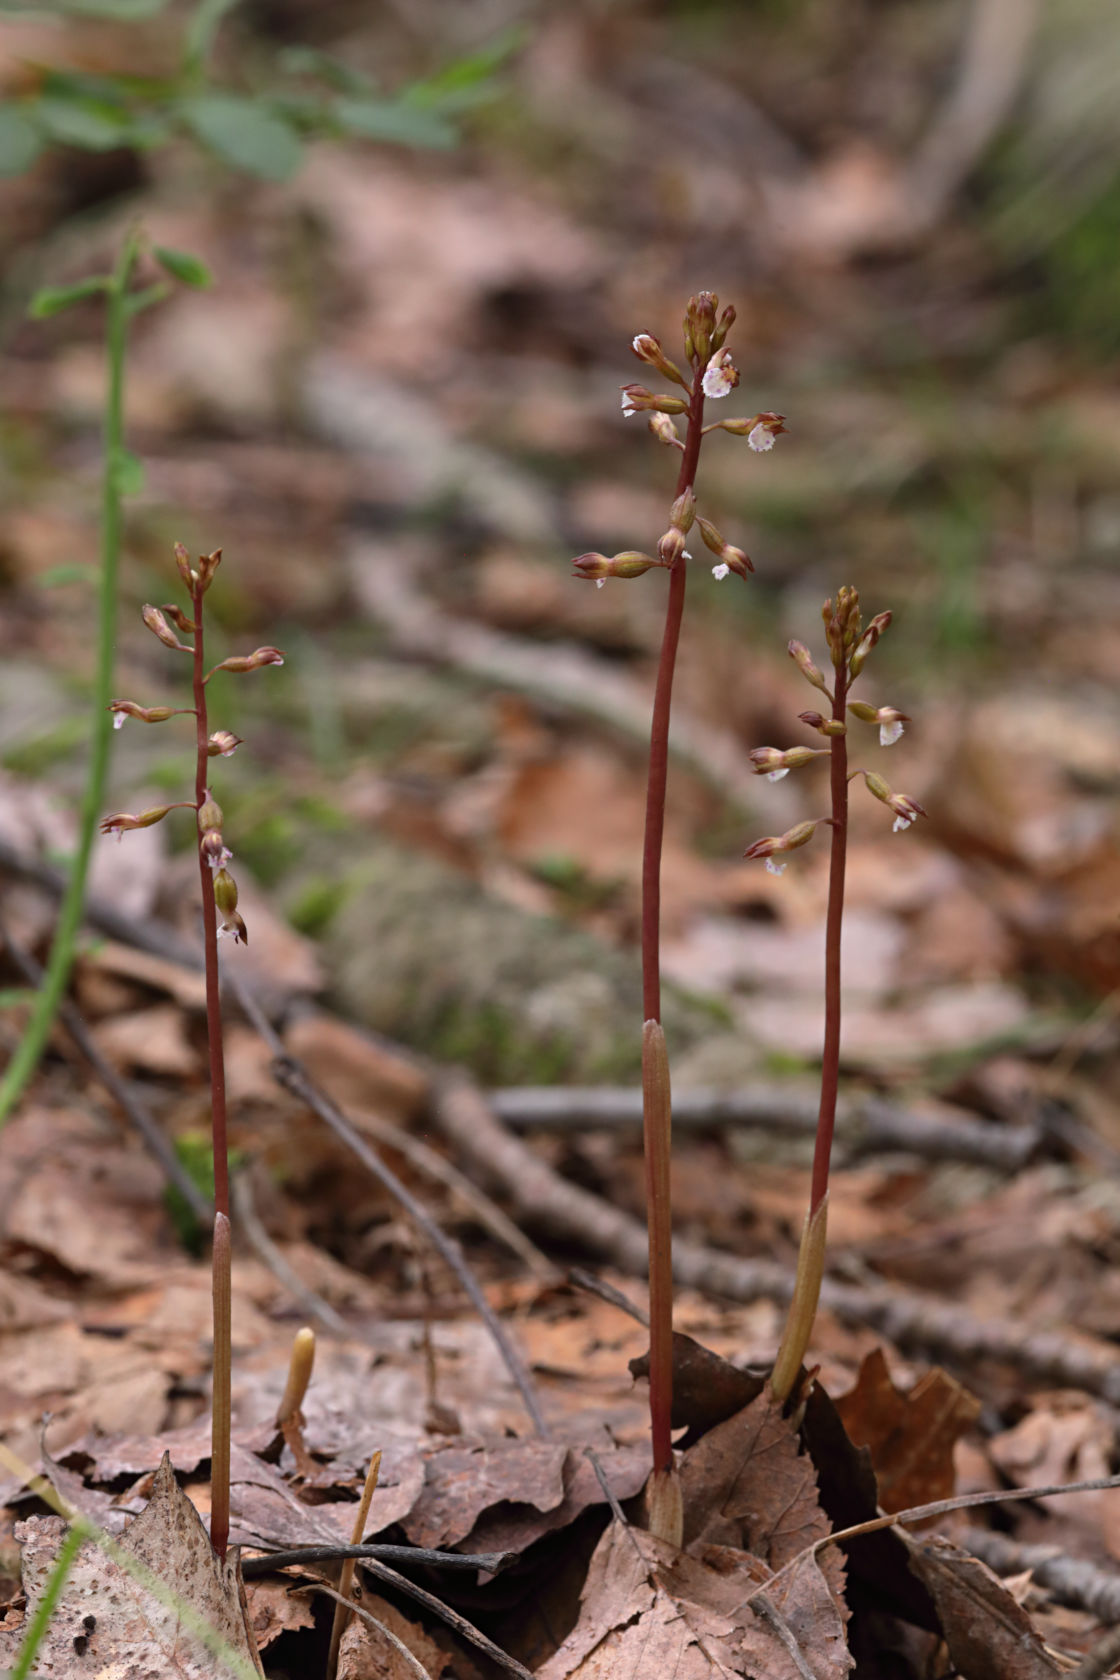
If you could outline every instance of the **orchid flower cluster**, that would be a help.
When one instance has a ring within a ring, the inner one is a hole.
[[[647,332],[636,335],[631,348],[638,358],[687,394],[656,393],[636,382],[622,386],[621,405],[624,416],[647,412],[649,430],[658,441],[685,454],[686,442],[679,437],[675,417],[685,416],[690,430],[704,398],[721,400],[740,384],[740,374],[724,343],[737,315],[733,306],[727,306],[717,318],[718,299],[713,293],[701,293],[691,299],[684,323],[684,350],[694,372],[690,381],[665,354],[659,340]],[[656,567],[671,569],[692,558],[684,543],[695,522],[706,547],[717,557],[712,576],[721,581],[733,572],[745,579],[754,566],[743,550],[727,542],[712,521],[697,515],[693,482],[694,466],[671,506],[668,528],[657,543],[656,555],[632,549],[610,556],[590,551],[573,559],[574,574],[603,587],[608,578],[635,578]],[[783,416],[766,410],[747,418],[730,418],[695,427],[695,450],[701,437],[719,429],[747,439],[749,448],[759,453],[772,450],[776,436],[787,430]]]
[[[895,708],[848,700],[848,695],[868,656],[892,621],[891,611],[876,614],[864,630],[857,589],[841,587],[834,602],[829,598],[821,610],[835,674],[834,687],[830,687],[803,644],[793,639],[787,649],[806,680],[832,703],[830,717],[811,709],[799,714],[800,721],[830,742],[829,747],[817,749],[802,745],[786,749],[762,746],[749,753],[755,772],[774,782],[819,758],[833,755],[834,744],[848,735],[846,713],[863,723],[878,726],[880,746],[896,744],[911,718]],[[829,817],[801,822],[780,836],[765,837],[753,843],[744,854],[747,859],[763,858],[770,873],[782,874],[788,854],[809,842],[820,823],[836,824],[836,813]],[[848,771],[845,764],[846,783],[861,776],[868,791],[894,814],[893,832],[902,832],[927,813],[919,802],[907,795],[896,793],[880,774],[862,769]]]
[[[243,674],[270,665],[283,665],[283,654],[274,647],[262,647],[247,655],[229,657],[208,671],[204,671],[201,624],[203,600],[221,560],[221,549],[199,558],[197,569],[191,566],[186,548],[177,543],[175,553],[178,571],[191,596],[193,617],[174,604],[143,606],[142,622],[164,646],[193,655],[195,702],[193,707],[142,706],[131,700],[117,699],[109,704],[115,730],[121,728],[129,717],[148,724],[161,723],[176,715],[194,715],[198,726],[198,769],[195,800],[158,806],[139,813],[117,812],[101,820],[101,832],[122,839],[125,832],[153,826],[174,809],[196,809],[201,859],[210,869],[213,902],[222,919],[215,937],[230,937],[236,942],[247,943],[247,928],[237,909],[238,893],[235,881],[226,867],[232,856],[222,836],[223,814],[206,785],[205,765],[210,758],[232,756],[243,740],[226,729],[209,733],[204,689],[217,670]],[[191,644],[180,640],[180,634],[192,637]]]

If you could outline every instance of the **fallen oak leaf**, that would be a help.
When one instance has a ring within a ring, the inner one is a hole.
[[[955,1485],[953,1450],[957,1440],[971,1427],[980,1411],[980,1402],[943,1370],[935,1368],[925,1373],[909,1392],[900,1391],[893,1382],[882,1349],[874,1347],[862,1361],[854,1388],[833,1402],[853,1445],[869,1447],[882,1507],[888,1511],[904,1509],[950,1495]]]
[[[85,1531],[36,1654],[39,1672],[72,1673],[76,1649],[94,1659],[99,1672],[140,1670],[192,1680],[254,1680],[263,1673],[243,1609],[236,1560],[218,1560],[196,1510],[179,1487],[166,1454],[157,1473],[150,1502],[117,1542],[79,1516],[70,1523],[70,1533]],[[67,1525],[57,1517],[34,1517],[16,1527],[30,1622],[46,1591]],[[0,1632],[0,1662],[13,1657],[24,1630]]]

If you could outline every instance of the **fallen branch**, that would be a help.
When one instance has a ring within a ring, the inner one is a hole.
[[[1107,1570],[1088,1560],[1071,1556],[1052,1546],[1020,1543],[994,1530],[968,1528],[961,1538],[961,1543],[999,1575],[1014,1575],[1030,1570],[1035,1582],[1063,1604],[1086,1610],[1103,1623],[1120,1622],[1120,1579],[1114,1570]]]
[[[847,1322],[870,1326],[896,1345],[927,1349],[965,1365],[982,1357],[1007,1362],[1033,1378],[1077,1387],[1120,1405],[1120,1370],[1113,1345],[1088,1338],[1077,1340],[1059,1332],[1035,1331],[1017,1320],[986,1321],[957,1306],[887,1286],[856,1286],[825,1278],[820,1304]],[[496,1120],[478,1089],[461,1077],[446,1080],[437,1093],[435,1116],[444,1133],[479,1174],[501,1185],[520,1218],[533,1227],[570,1242],[575,1241],[625,1270],[642,1276],[647,1263],[646,1231],[636,1219],[562,1177]],[[682,1240],[674,1245],[674,1275],[678,1284],[743,1302],[763,1297],[785,1304],[792,1294],[793,1272],[773,1261],[741,1258]]]
[[[954,1160],[989,1166],[1011,1174],[1023,1167],[1045,1142],[1042,1127],[1003,1125],[903,1108],[868,1097],[849,1096],[838,1104],[837,1140],[848,1157],[902,1151],[930,1160]],[[639,1089],[611,1087],[507,1087],[488,1093],[487,1100],[498,1119],[518,1129],[641,1128],[642,1098]],[[738,1126],[806,1137],[815,1135],[819,1095],[775,1084],[726,1093],[700,1088],[673,1092],[673,1127],[687,1131]]]

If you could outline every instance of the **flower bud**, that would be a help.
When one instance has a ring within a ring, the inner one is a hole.
[[[854,677],[859,675],[869,654],[892,621],[892,612],[886,611],[875,616],[853,652],[849,664],[850,673]]]
[[[203,592],[209,588],[222,557],[222,550],[219,548],[204,556],[200,556],[198,572],[199,586]]]
[[[684,325],[686,350],[690,357],[707,363],[712,353],[712,336],[716,327],[715,312],[718,307],[718,297],[710,292],[700,292],[691,298],[687,307]]]
[[[696,502],[695,494],[691,487],[687,487],[673,503],[670,512],[670,525],[686,534],[694,523]]]
[[[177,709],[168,707],[143,707],[133,702],[125,700],[113,700],[106,709],[114,714],[113,728],[120,729],[128,716],[147,723],[160,723],[177,714]]]
[[[894,813],[896,819],[893,828],[894,832],[899,832],[911,826],[918,816],[927,816],[925,809],[915,800],[908,796],[894,793],[883,777],[869,772],[862,772],[868,790]]]
[[[647,424],[650,431],[660,442],[671,447],[684,448],[678,435],[675,424],[670,416],[653,410],[649,415]]]
[[[819,820],[800,823],[781,836],[763,838],[747,848],[743,856],[748,859],[765,858],[768,872],[776,874],[782,873],[785,867],[785,861],[774,862],[775,857],[789,852],[807,843],[812,837]]]
[[[223,921],[217,930],[217,938],[232,937],[235,943],[241,943],[247,945],[248,941],[247,929],[244,920],[237,911],[232,911]]]
[[[176,626],[181,633],[193,634],[197,627],[194,621],[177,605],[173,603],[164,603],[159,610]]]
[[[142,609],[142,618],[145,625],[164,645],[175,650],[190,652],[194,651],[178,640],[161,611],[152,605],[146,604]]]
[[[221,829],[223,822],[223,814],[219,806],[207,793],[203,803],[199,808],[197,816],[199,832],[214,829]]]
[[[675,565],[685,551],[685,537],[683,532],[672,525],[660,538],[658,544],[658,555],[662,564],[668,566]]]
[[[243,740],[227,730],[222,730],[211,733],[207,745],[207,756],[232,756],[238,746],[243,745]]]
[[[733,305],[728,305],[721,314],[718,322],[711,335],[711,347],[713,351],[719,350],[723,345],[731,328],[737,317],[737,311]]]
[[[725,397],[739,384],[740,376],[729,351],[721,350],[712,355],[705,370],[702,381],[703,392],[708,398],[717,399]]]
[[[248,656],[232,656],[213,668],[215,672],[221,670],[237,673],[247,673],[269,665],[283,665],[284,657],[281,651],[273,647],[261,647]]]
[[[125,832],[150,827],[161,821],[174,806],[166,805],[146,810],[139,814],[117,813],[103,819],[99,825],[101,834],[115,833],[119,841]]]
[[[803,675],[810,684],[827,695],[829,691],[822,673],[816,666],[804,644],[796,640],[791,640],[788,645],[788,651]]]
[[[687,383],[678,368],[665,355],[659,340],[646,332],[638,335],[632,341],[632,350],[640,360],[653,367],[664,377],[668,378],[680,385],[687,387]]]
[[[721,564],[713,569],[713,575],[720,579],[726,576],[729,570],[744,578],[754,570],[753,564],[744,551],[728,543],[712,522],[701,516],[697,520],[703,541],[710,551],[717,555]]]
[[[880,725],[880,745],[887,746],[895,743],[904,732],[904,725],[911,720],[908,716],[891,707],[874,707],[864,702],[856,702],[848,703],[848,710],[861,721]]]
[[[200,851],[207,864],[215,871],[222,869],[232,857],[232,851],[225,845],[221,831],[216,828],[212,828],[203,833],[200,843]]]
[[[776,781],[781,779],[794,769],[803,767],[819,756],[828,756],[827,750],[797,747],[782,751],[769,746],[752,750],[749,756],[756,774],[765,774],[768,780]]]
[[[174,545],[174,556],[181,579],[188,590],[192,590],[197,576],[191,569],[188,550],[180,541]]]
[[[586,579],[601,582],[610,577],[634,578],[660,564],[658,560],[638,551],[625,551],[611,558],[596,552],[590,552],[576,557],[572,562],[575,575]]]
[[[751,448],[758,452],[769,451],[777,435],[788,431],[783,416],[771,411],[765,411],[748,418],[735,418],[713,422],[712,429],[722,429],[733,435],[746,437]]]
[[[640,411],[656,411],[670,415],[686,413],[689,406],[687,400],[666,394],[654,394],[642,385],[630,384],[621,388],[622,393],[621,404],[624,417]]]
[[[225,868],[221,867],[214,876],[213,886],[215,905],[224,918],[237,909],[238,893],[234,879]]]

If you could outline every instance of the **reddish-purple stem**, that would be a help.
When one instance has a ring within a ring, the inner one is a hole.
[[[652,712],[642,870],[642,939],[643,1021],[661,1021],[659,941],[660,929],[660,873],[665,814],[672,687],[684,605],[687,561],[681,556],[670,570],[666,615]],[[650,1404],[653,1462],[655,1473],[671,1469],[672,1341],[671,1205],[668,1165],[670,1138],[658,1112],[650,1107],[647,1090],[644,1126],[650,1292]],[[675,498],[694,484],[701,441],[704,400],[701,368],[695,369],[686,433]]]
[[[226,1097],[217,942],[217,921],[212,870],[200,847],[199,858],[203,922],[206,992],[207,1034],[209,1052],[214,1168],[214,1197],[216,1211],[229,1217],[229,1195]],[[207,750],[209,738],[205,680],[203,624],[203,591],[195,588],[192,592],[192,613],[195,623],[193,659],[193,692],[197,731],[195,798],[199,810],[206,799],[209,758]]]
[[[831,1154],[835,1123],[838,1090],[841,1024],[841,949],[848,821],[848,770],[846,734],[831,737],[831,853],[826,932],[825,989],[825,1020],[820,1103],[811,1184],[810,1215],[812,1219],[828,1191]],[[849,679],[846,663],[836,668],[832,717],[844,723]]]

